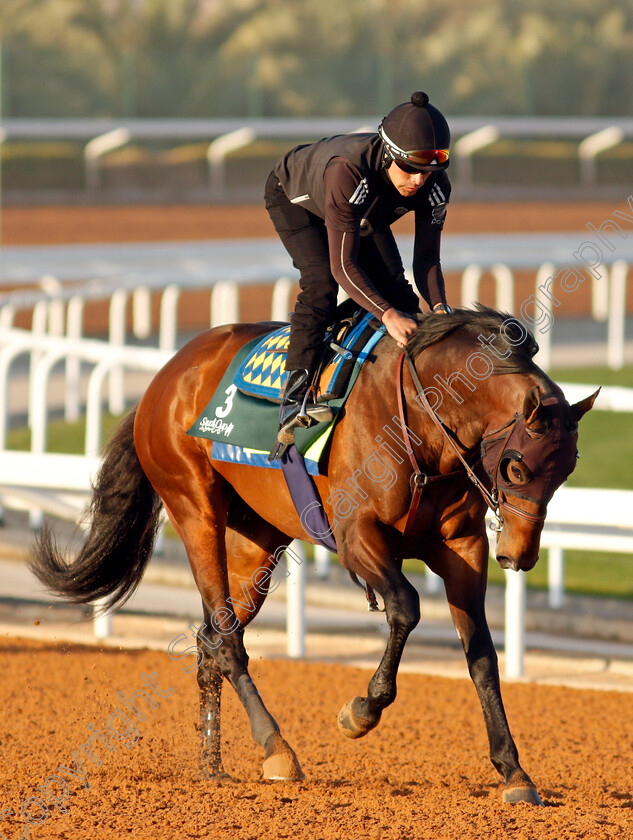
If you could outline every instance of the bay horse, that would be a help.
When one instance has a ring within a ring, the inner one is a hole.
[[[396,675],[406,639],[420,619],[419,594],[402,572],[402,558],[418,558],[443,579],[448,604],[483,711],[492,762],[503,779],[502,800],[542,804],[535,786],[520,764],[502,702],[497,661],[484,610],[489,550],[484,517],[489,504],[497,515],[496,555],[501,567],[527,571],[536,564],[548,500],[576,465],[578,420],[592,407],[597,393],[570,407],[559,388],[533,361],[537,342],[519,321],[492,309],[481,308],[423,317],[403,356],[391,337],[382,338],[366,362],[334,428],[326,474],[314,478],[335,537],[340,563],[382,596],[390,632],[384,654],[364,697],[356,697],[342,708],[337,725],[345,736],[358,739],[378,724],[383,710],[396,699]],[[304,777],[298,759],[263,702],[249,673],[242,629],[255,617],[267,594],[275,564],[292,538],[316,542],[303,526],[280,470],[211,460],[211,441],[187,434],[219,384],[232,358],[243,345],[274,328],[266,323],[222,326],[202,333],[177,352],[152,381],[136,410],[124,419],[107,446],[91,500],[91,528],[77,558],[66,563],[48,531],[42,531],[34,549],[32,570],[50,589],[79,604],[106,597],[109,606],[120,604],[134,591],[150,558],[162,503],[185,547],[202,600],[204,623],[198,632],[198,682],[200,693],[201,770],[207,779],[224,776],[220,746],[220,697],[223,678],[232,685],[249,716],[253,741],[264,749],[263,778],[296,780]],[[399,417],[400,445],[379,431],[392,429]]]

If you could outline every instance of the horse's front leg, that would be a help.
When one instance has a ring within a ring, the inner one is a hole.
[[[389,637],[381,662],[369,683],[367,697],[356,697],[344,705],[339,715],[338,724],[340,731],[349,738],[361,738],[379,723],[383,709],[393,703],[397,693],[396,680],[398,668],[407,638],[420,619],[419,595],[403,574],[393,558],[393,552],[380,535],[376,533],[376,539],[371,541],[373,555],[380,560],[367,561],[362,565],[355,561],[351,567],[382,596],[389,628]],[[365,534],[363,542],[369,542]]]
[[[502,798],[504,802],[526,802],[537,805],[542,803],[535,786],[519,762],[518,752],[510,731],[501,695],[497,655],[491,637],[485,613],[485,595],[487,578],[488,546],[486,538],[482,537],[454,540],[442,547],[438,565],[433,564],[433,569],[443,577],[448,601],[454,624],[464,649],[470,675],[478,693],[488,734],[491,761],[504,780]]]

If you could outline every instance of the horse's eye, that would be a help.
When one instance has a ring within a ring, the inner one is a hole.
[[[499,469],[501,475],[505,482],[509,484],[514,484],[521,485],[526,483],[532,478],[532,474],[528,467],[521,461],[510,458],[504,458],[501,462]]]
[[[509,477],[518,482],[522,480],[523,476],[520,470],[514,465],[510,463],[509,467],[508,472]]]

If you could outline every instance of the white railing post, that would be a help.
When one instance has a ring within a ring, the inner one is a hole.
[[[85,182],[87,191],[99,189],[101,170],[99,162],[101,157],[110,152],[127,144],[131,139],[131,133],[127,128],[121,127],[105,133],[94,138],[87,143],[84,149]]]
[[[0,450],[4,450],[6,446],[6,438],[9,421],[8,384],[9,360],[5,363],[3,348],[0,348]],[[15,313],[15,309],[10,303],[0,307],[0,328],[8,328],[12,327]],[[4,525],[4,508],[0,505],[0,525]],[[0,145],[1,147],[3,137],[1,128],[0,131]]]
[[[609,282],[610,290],[607,349],[607,362],[610,369],[619,370],[624,366],[624,361],[626,317],[626,283],[628,271],[628,264],[623,260],[618,260],[611,267]]]
[[[15,314],[15,307],[11,304],[5,304],[0,307],[0,328],[11,328],[13,325]]]
[[[177,324],[178,306],[180,291],[177,285],[171,284],[164,289],[161,299],[160,312],[159,339],[159,349],[172,352],[176,349],[177,335]]]
[[[64,334],[65,319],[65,304],[63,299],[58,298],[50,301],[48,307],[48,335],[61,336]]]
[[[525,573],[521,571],[517,572],[506,570],[505,613],[505,655],[506,659],[505,668],[506,677],[511,679],[523,677],[524,673],[525,633],[526,587]]]
[[[31,451],[36,454],[44,453],[46,449],[48,415],[47,392],[52,369],[63,357],[63,352],[52,351],[43,355],[38,362],[35,370],[31,375],[31,382],[32,388],[30,398],[32,402],[30,409],[32,413],[31,440]],[[35,508],[29,511],[29,524],[31,529],[35,531],[41,529],[43,522],[43,511]]]
[[[610,126],[590,135],[580,142],[578,149],[580,164],[581,183],[585,186],[594,186],[596,182],[596,158],[598,154],[621,143],[625,137],[624,132],[620,127]]]
[[[295,540],[291,546],[293,552],[300,558],[300,562],[296,561],[291,554],[286,554],[286,560],[288,575],[286,579],[287,593],[287,655],[291,658],[301,658],[305,656],[305,641],[306,627],[305,604],[306,566],[304,550],[300,541]]]
[[[548,603],[551,609],[558,609],[563,606],[565,589],[564,582],[564,549],[559,546],[550,546],[548,549]]]
[[[215,284],[212,289],[211,298],[211,311],[210,316],[211,328],[225,324],[238,322],[239,318],[239,306],[238,287],[236,283],[232,281],[222,281]]]
[[[46,334],[48,319],[48,299],[42,299],[35,304],[32,311],[32,315],[31,330],[34,336],[42,336]],[[30,362],[29,398],[28,417],[29,428],[32,426],[33,418],[33,391],[34,373],[42,356],[42,351],[34,347],[31,351]]]
[[[123,369],[120,362],[104,357],[94,368],[89,376],[86,410],[85,445],[85,454],[91,456],[97,456],[101,448],[102,416],[102,394],[104,379],[114,370],[123,374]]]
[[[151,294],[149,288],[145,285],[136,286],[133,292],[132,303],[132,317],[133,333],[137,338],[146,339],[151,335]]]
[[[316,578],[324,580],[329,577],[331,554],[329,550],[324,545],[316,545],[314,548],[314,574]]]
[[[9,407],[8,394],[9,370],[14,357],[10,347],[2,347],[0,350],[0,450],[6,449],[7,439],[7,435],[9,424]]]
[[[112,295],[110,305],[109,342],[113,346],[124,346],[126,331],[126,307],[128,295],[127,291],[123,289],[116,289]],[[109,382],[109,410],[114,415],[122,414],[125,408],[124,387],[124,376],[122,367],[111,368]]]
[[[591,284],[591,296],[592,316],[596,321],[601,322],[607,321],[609,310],[609,280],[608,273],[605,269],[605,265],[601,263],[592,269]]]
[[[490,269],[495,282],[495,304],[498,309],[512,314],[514,310],[514,275],[506,264],[496,263]],[[483,273],[482,266],[475,264],[470,264],[463,270],[461,284],[461,303],[463,307],[469,308],[479,301],[480,284]]]
[[[69,422],[73,422],[79,419],[80,407],[81,361],[78,356],[69,354],[66,359],[65,419]],[[78,340],[82,337],[83,327],[84,299],[77,294],[69,300],[67,308],[67,322],[66,333],[68,338],[72,340]]]
[[[109,638],[112,634],[112,617],[111,612],[101,612],[107,599],[103,598],[96,601],[93,606],[93,628],[94,636],[99,639]]]
[[[223,198],[226,190],[226,180],[225,163],[227,155],[234,151],[251,144],[256,139],[256,131],[250,127],[242,127],[218,137],[209,144],[207,151],[207,158],[209,169],[209,178],[211,194],[215,198]]]
[[[551,367],[551,350],[553,325],[555,321],[553,295],[543,294],[542,289],[543,284],[551,274],[551,264],[545,262],[536,273],[534,297],[535,303],[534,323],[530,325],[539,346],[539,351],[534,357],[534,362],[546,371]],[[523,306],[520,315],[525,317]]]
[[[43,355],[31,377],[32,388],[31,392],[32,406],[32,418],[31,451],[35,453],[41,453],[46,452],[48,407],[47,394],[51,372],[54,366],[65,357],[66,353],[61,345],[56,349],[51,349]]]
[[[504,264],[498,263],[492,266],[491,271],[495,280],[495,304],[497,309],[512,314],[514,313],[514,275],[510,268]]]
[[[273,321],[287,322],[289,319],[289,313],[291,309],[290,296],[294,287],[294,281],[286,277],[278,279],[274,284],[273,288],[271,310],[271,317]]]
[[[472,157],[475,152],[495,142],[500,136],[499,129],[493,125],[485,125],[462,136],[454,145],[454,153],[456,158],[459,184],[465,187],[471,187],[473,183]]]
[[[473,306],[477,302],[479,293],[479,284],[482,274],[482,270],[480,266],[476,264],[469,264],[463,272],[461,283],[461,303],[462,307],[468,308]]]
[[[546,300],[551,312],[554,305],[555,292],[553,282],[548,283],[555,270],[554,264],[550,262],[545,262],[539,267],[536,274],[535,285],[535,296],[537,301]],[[535,362],[546,371],[551,367],[551,336],[552,330],[550,329],[543,333],[539,333],[537,340],[539,345],[539,351],[535,358]]]

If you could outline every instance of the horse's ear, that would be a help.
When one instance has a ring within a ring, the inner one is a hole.
[[[571,415],[577,424],[583,416],[592,408],[599,393],[600,394],[601,386],[596,392],[586,398],[571,406]]]
[[[525,426],[528,427],[537,425],[539,421],[539,416],[542,410],[542,406],[539,389],[536,384],[525,394],[523,406],[523,416],[525,419]]]

